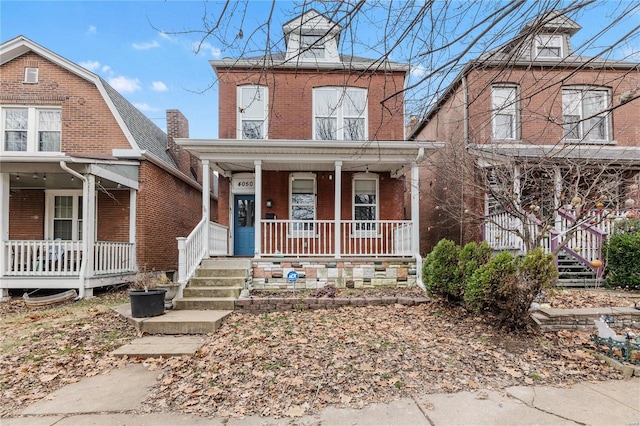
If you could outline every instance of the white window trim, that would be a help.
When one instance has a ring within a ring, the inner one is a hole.
[[[563,34],[541,34],[534,38],[533,52],[533,56],[535,59],[546,60],[557,60],[561,59],[565,57],[565,42]],[[542,49],[546,47],[559,47],[560,52],[558,57],[554,56],[545,56],[540,54]],[[553,40],[559,40],[559,46],[556,46]]]
[[[580,100],[580,116],[579,123],[581,134],[581,138],[577,139],[572,139],[565,136],[565,131],[564,126],[562,127],[563,135],[562,140],[566,143],[576,144],[574,143],[599,145],[616,144],[612,134],[613,130],[611,112],[606,110],[611,107],[611,92],[608,88],[599,86],[563,86],[561,94],[562,111],[563,123],[565,114],[564,107],[564,91],[575,91],[582,92],[582,96]],[[586,139],[585,137],[588,132],[586,132],[584,127],[586,118],[584,111],[584,93],[593,91],[594,92],[601,92],[605,94],[605,106],[606,104],[604,115],[605,121],[605,132],[607,139]]]
[[[237,86],[236,105],[236,130],[237,128],[236,137],[238,139],[244,139],[243,134],[242,121],[243,123],[243,114],[240,110],[241,106],[240,105],[242,98],[242,90],[244,89],[251,88],[255,89],[260,88],[264,89],[264,112],[263,116],[264,130],[264,137],[261,139],[268,140],[268,112],[269,104],[268,100],[269,98],[269,94],[268,87],[263,85],[241,85]]]
[[[356,183],[357,180],[371,180],[375,181],[375,193],[376,197],[375,216],[374,222],[375,226],[375,230],[356,230],[354,225],[351,234],[351,238],[374,237],[381,237],[379,224],[380,212],[380,191],[379,184],[380,178],[378,174],[374,173],[358,173],[353,175],[352,180],[352,194],[351,198],[352,212],[351,218],[355,221],[355,211],[356,205],[355,201]]]
[[[25,74],[23,83],[28,84],[36,84],[38,83],[39,75],[39,69],[36,67],[26,67],[25,70]]]
[[[321,86],[313,88],[312,103],[312,140],[321,140],[316,138],[316,95],[317,91],[330,89],[335,91],[337,98],[337,111],[336,118],[337,122],[336,127],[336,140],[344,140],[344,112],[342,102],[345,90],[358,90],[364,92],[365,96],[365,101],[363,117],[364,119],[364,131],[363,140],[368,140],[368,89],[359,87],[347,86]]]
[[[49,239],[53,240],[55,208],[55,196],[73,196],[72,228],[72,241],[83,241],[78,238],[80,229],[79,228],[78,216],[79,210],[79,201],[83,194],[83,190],[45,190],[45,226],[44,233],[45,239]],[[97,214],[98,206],[96,197],[94,216],[94,221],[97,221]],[[95,231],[94,240],[97,238],[97,226],[94,226]],[[84,216],[82,221],[87,220],[87,212],[83,212]]]
[[[491,122],[492,124],[491,131],[492,139],[496,140],[515,141],[520,140],[520,94],[518,85],[504,83],[506,84],[494,84],[491,88],[491,104],[492,118]],[[513,137],[509,138],[500,138],[496,136],[497,122],[496,117],[501,111],[513,112],[514,119],[513,128]],[[513,105],[502,109],[495,108],[495,104],[494,89],[513,89],[515,92],[515,101]]]
[[[62,152],[62,127],[60,131],[60,151],[39,151],[39,117],[38,113],[41,111],[62,111],[62,108],[51,106],[36,106],[14,105],[0,105],[0,152],[7,153],[14,155],[23,155],[27,154],[31,155],[38,154],[54,155]],[[26,151],[18,151],[6,150],[5,129],[6,121],[5,114],[7,110],[14,110],[17,109],[25,109],[28,111],[27,122],[27,144]],[[62,121],[62,112],[61,119]]]
[[[315,173],[291,173],[289,177],[289,183],[288,198],[289,220],[293,221],[292,191],[293,187],[293,181],[297,179],[313,180],[314,202],[314,214],[313,218],[314,224],[317,219],[317,177]],[[299,230],[293,231],[292,226],[288,226],[287,229],[287,234],[288,238],[318,238],[317,229],[311,230]]]

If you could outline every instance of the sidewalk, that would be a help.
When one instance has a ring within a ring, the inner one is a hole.
[[[141,407],[149,389],[156,381],[157,372],[147,370],[142,364],[132,364],[104,375],[91,377],[66,386],[25,408],[19,417],[0,419],[1,426],[54,425],[59,426],[80,425],[183,425],[246,426],[323,425],[340,426],[409,425],[413,426],[466,425],[640,425],[640,378],[616,381],[582,383],[566,389],[542,386],[510,387],[503,392],[483,390],[450,394],[419,395],[385,404],[374,404],[361,409],[351,409],[328,407],[314,415],[279,419],[259,417],[231,418],[208,418],[178,413],[140,413]]]

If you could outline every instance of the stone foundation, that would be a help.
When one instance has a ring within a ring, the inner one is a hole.
[[[407,306],[411,306],[430,302],[430,298],[422,297],[416,298],[414,297],[362,297],[340,298],[309,298],[283,297],[255,298],[253,297],[241,298],[235,301],[235,311],[253,313],[257,313],[281,311],[298,311],[316,309],[324,309],[339,308],[347,306],[377,306],[398,304]]]
[[[252,288],[259,290],[278,290],[315,289],[330,285],[341,288],[411,287],[417,284],[416,265],[415,260],[345,261],[334,261],[306,260],[298,262],[265,260],[266,261],[253,261],[253,273]],[[289,282],[288,275],[292,270],[298,274],[298,280],[294,282]]]

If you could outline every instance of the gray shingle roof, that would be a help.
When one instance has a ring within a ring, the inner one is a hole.
[[[101,81],[109,97],[112,101],[126,126],[141,150],[148,151],[160,159],[174,167],[176,166],[173,160],[166,150],[168,136],[147,117],[129,102],[118,92],[105,81],[101,77]]]

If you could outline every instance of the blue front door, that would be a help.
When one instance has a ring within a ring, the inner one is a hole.
[[[236,195],[234,206],[234,255],[239,256],[254,256],[255,240],[255,195]]]

